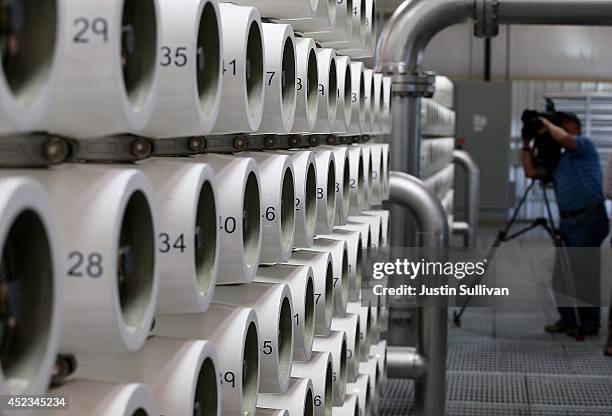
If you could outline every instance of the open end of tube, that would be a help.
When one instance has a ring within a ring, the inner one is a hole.
[[[151,90],[156,69],[157,27],[155,4],[154,0],[125,0],[123,7],[121,44],[121,61],[123,69],[123,78],[128,97],[134,111],[140,111]]]
[[[285,41],[283,51],[281,81],[282,83],[281,96],[282,94],[283,114],[289,114],[292,112],[295,102],[296,87],[295,83],[296,75],[296,65],[295,50],[293,41],[289,36]]]
[[[370,19],[371,25],[370,24],[371,32],[371,45],[372,50],[374,50],[376,46],[377,30],[377,14],[376,1],[372,1],[372,6]]]
[[[368,169],[368,173],[367,171],[368,178],[368,182],[369,184],[373,184],[374,181],[373,164],[371,152],[370,152],[368,158],[369,156]]]
[[[219,66],[220,56],[219,18],[212,3],[207,3],[204,7],[200,21],[198,36],[196,63],[196,73],[198,92],[200,102],[201,110],[206,118],[211,117],[218,92],[220,80]]]
[[[304,416],[313,416],[314,412],[313,405],[313,397],[312,390],[308,387],[305,398],[304,412]]]
[[[294,182],[294,178],[291,169],[287,168],[285,171],[283,178],[281,196],[281,215],[280,219],[281,225],[281,241],[284,252],[289,252],[292,247],[293,237],[295,222],[295,205]]]
[[[349,120],[351,116],[351,93],[352,77],[350,67],[350,65],[348,65],[345,72],[344,83],[344,94],[343,98],[344,108],[344,116],[345,120]]]
[[[325,397],[324,410],[324,416],[331,416],[332,414],[333,396],[332,398],[333,392],[333,370],[331,361],[328,361],[326,369],[325,386],[324,399]]]
[[[340,358],[340,372],[337,376],[340,380],[340,391],[345,391],[346,384],[347,364],[347,346],[346,339],[343,339],[342,342]]]
[[[212,285],[214,265],[215,267],[216,245],[216,235],[217,231],[215,202],[214,193],[210,182],[206,181],[202,186],[198,203],[196,222],[196,231],[194,239],[196,275],[198,290],[201,296],[205,296]]]
[[[367,415],[371,414],[371,407],[370,388],[370,384],[368,380],[365,391],[365,414]]]
[[[370,87],[371,85],[370,92],[370,96],[369,94],[370,100],[368,113],[368,119],[371,124],[375,123],[375,101],[376,99],[374,82],[374,78],[373,75],[371,80]]]
[[[194,400],[193,415],[213,415],[217,414],[218,408],[217,397],[216,370],[213,362],[210,358],[206,358],[202,365],[198,376]]]
[[[360,5],[361,3],[360,16],[360,32],[361,40],[365,39],[366,33],[366,22],[367,18],[366,13],[366,2],[365,0],[361,0]]]
[[[337,104],[338,91],[337,80],[337,73],[336,60],[332,58],[329,70],[329,83],[328,98],[329,112],[330,120],[336,120]]]
[[[325,288],[325,322],[327,323],[331,322],[332,317],[333,301],[333,290],[334,286],[332,261],[327,263],[326,275]]]
[[[259,193],[260,195],[259,185],[255,173],[251,172],[248,177],[245,189],[243,204],[243,216],[242,220],[243,234],[243,245],[246,263],[249,268],[255,266],[258,260],[258,251],[260,231],[260,202]]]
[[[305,336],[305,344],[308,348],[312,345],[314,332],[315,299],[314,288],[314,284],[312,276],[308,276],[305,299],[305,316],[304,320]]]
[[[366,353],[367,355],[369,347],[371,344],[372,320],[371,309],[368,306],[367,310],[366,321],[367,319],[366,328],[366,337],[365,341]]]
[[[293,327],[291,305],[288,298],[284,297],[282,303],[280,313],[278,330],[279,360],[279,380],[288,380],[292,359]]]
[[[346,17],[346,21],[347,29],[346,33],[350,34],[352,33],[353,23],[353,0],[347,0]]]
[[[130,331],[136,331],[143,323],[143,319],[152,299],[154,264],[155,237],[153,231],[153,223],[150,208],[145,195],[139,191],[135,191],[131,196],[125,210],[121,226],[119,246],[117,257],[117,283],[122,314],[124,320]],[[89,257],[90,273],[102,272],[96,265],[95,253]]]
[[[348,252],[346,247],[343,252],[342,267],[341,273],[342,271],[341,293],[342,303],[344,304],[348,298],[349,281],[348,264]]]
[[[354,337],[354,359],[356,374],[358,374],[359,364],[359,363],[361,356],[361,349],[360,336],[361,330],[360,325],[360,321],[358,320],[356,325],[356,329]]]
[[[355,416],[360,416],[360,411],[357,400],[355,403],[355,406],[353,414]]]
[[[381,88],[380,93],[378,97],[379,99],[379,109],[377,113],[377,122],[379,123],[381,130],[384,128],[384,122],[383,124],[384,118],[384,98],[382,88],[382,81],[381,84]]]
[[[261,31],[257,22],[253,21],[250,26],[247,43],[246,60],[246,84],[248,111],[253,118],[261,111],[263,88],[263,47]]]
[[[47,83],[54,57],[57,32],[57,0],[17,0],[19,1],[3,2],[0,6],[0,51],[2,58],[2,68],[4,77],[12,93],[22,106],[28,107],[36,100],[42,87]]]
[[[335,205],[335,186],[336,182],[335,171],[335,164],[333,160],[330,160],[328,171],[327,184],[327,224],[333,224]]]
[[[343,209],[345,215],[348,213],[350,201],[350,165],[349,158],[347,153],[344,163],[343,176],[343,187],[342,191]]]
[[[132,416],[149,416],[149,415],[146,410],[142,409],[144,408],[140,408],[138,409],[132,413]]]
[[[362,242],[360,238],[357,245],[356,261],[355,270],[355,285],[357,290],[360,291],[361,289],[362,272],[363,260],[362,249],[363,251]]]
[[[0,335],[0,366],[11,393],[19,393],[28,389],[43,367],[49,339],[53,307],[55,296],[53,284],[53,268],[47,232],[38,214],[30,210],[24,210],[13,222],[3,246],[0,268],[0,293],[4,317],[0,321],[2,328]]]
[[[306,229],[307,234],[313,236],[316,225],[316,195],[317,191],[316,178],[316,169],[314,163],[310,163],[308,167],[306,179],[305,200],[304,203],[305,207]]]
[[[318,77],[319,77],[318,70],[318,62],[316,53],[315,49],[311,49],[309,53],[308,62],[307,72],[306,89],[306,100],[307,112],[313,119],[317,111]]]
[[[254,408],[256,404],[259,374],[258,369],[259,358],[258,337],[257,331],[255,323],[251,322],[248,328],[244,347],[242,373],[242,396],[243,408],[242,410]]]
[[[360,155],[358,165],[358,179],[357,177],[358,185],[358,198],[361,203],[363,203],[365,196],[365,183],[364,166],[363,155]]]
[[[360,76],[359,93],[359,107],[360,115],[365,115],[365,106],[366,102],[365,97],[365,79],[363,71],[362,71]]]

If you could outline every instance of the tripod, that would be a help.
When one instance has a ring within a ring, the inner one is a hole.
[[[572,294],[576,294],[576,288],[572,276],[572,266],[567,251],[567,247],[559,231],[555,226],[551,208],[546,189],[546,184],[543,180],[533,179],[525,191],[513,213],[510,219],[504,227],[498,234],[486,256],[486,269],[484,274],[472,285],[475,286],[479,284],[486,275],[492,261],[502,243],[510,241],[519,237],[537,228],[543,228],[547,233],[551,239],[555,247],[559,249],[561,270],[566,284]],[[520,211],[537,182],[541,184],[546,211],[546,217],[535,218],[529,225],[517,231],[510,233],[517,220],[518,215]],[[453,311],[453,318],[455,326],[461,327],[461,318],[473,297],[473,295],[469,295],[464,301],[459,312]],[[576,340],[583,340],[584,336],[581,332],[581,325],[580,318],[577,307],[573,304],[573,310],[578,329],[576,335]]]

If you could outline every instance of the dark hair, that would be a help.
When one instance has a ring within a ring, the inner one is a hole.
[[[558,112],[558,115],[562,123],[573,123],[577,125],[581,130],[582,128],[582,123],[581,121],[576,114],[567,112]]]

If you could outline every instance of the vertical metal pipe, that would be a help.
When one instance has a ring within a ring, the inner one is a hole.
[[[423,356],[427,363],[426,373],[416,380],[415,393],[414,414],[420,416],[443,416],[445,408],[447,341],[447,311],[445,300],[435,306],[421,306],[416,309],[417,335],[417,351],[419,355]],[[442,206],[436,195],[429,191],[419,179],[404,173],[396,172],[391,172],[390,181],[390,202],[409,210],[413,217],[418,230],[417,246],[422,248],[423,258],[443,261],[447,258],[448,236],[448,225],[446,215]],[[407,328],[397,325],[394,330],[399,333]],[[408,375],[413,369],[406,368]],[[395,336],[402,338],[400,333]],[[410,363],[411,359],[404,362]]]
[[[480,196],[480,172],[479,168],[469,153],[463,150],[455,150],[453,154],[455,165],[463,170],[466,176],[465,193],[465,205],[466,221],[468,225],[466,243],[466,247],[474,247],[477,239],[479,222]]]

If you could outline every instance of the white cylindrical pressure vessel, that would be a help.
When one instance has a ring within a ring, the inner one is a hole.
[[[372,406],[370,402],[370,387],[369,376],[366,374],[359,374],[355,383],[347,383],[347,394],[356,395],[358,399],[360,410],[360,415],[365,416],[372,416]]]
[[[155,97],[153,115],[142,133],[146,136],[158,138],[199,136],[210,133],[217,119],[221,95],[221,76],[222,64],[221,59],[223,47],[218,4],[216,0],[195,1],[191,0],[158,0],[160,4],[161,57],[159,63],[159,87]]]
[[[195,159],[199,162],[210,164],[216,174],[217,185],[219,190],[217,197],[218,216],[219,250],[217,284],[249,283],[253,278],[257,270],[260,255],[262,222],[260,217],[261,205],[260,181],[256,162],[252,158],[209,154]]]
[[[360,135],[365,127],[366,114],[365,101],[366,96],[365,89],[364,66],[362,62],[351,62],[350,71],[351,69],[351,95],[350,106],[352,115],[350,124],[348,126],[347,135]]]
[[[361,236],[362,248],[361,262],[362,266],[359,280],[360,282],[358,289],[358,293],[353,292],[351,293],[349,289],[350,300],[355,300],[357,294],[357,299],[361,299],[361,284],[369,275],[368,270],[376,252],[372,245],[372,241],[370,225],[366,223],[346,223],[348,225],[336,227],[334,232],[345,231],[354,231],[359,232]]]
[[[337,0],[322,0],[314,1],[310,0],[313,5],[314,13],[312,17],[301,19],[295,19],[281,20],[282,23],[291,24],[296,32],[310,32],[333,31],[336,24]]]
[[[333,132],[337,114],[337,95],[338,85],[336,57],[334,50],[329,48],[317,49],[318,73],[318,92],[319,98],[318,102],[317,121],[315,127],[312,132],[316,134],[330,134]],[[319,1],[324,3],[325,0]]]
[[[273,19],[288,19],[311,18],[314,16],[314,10],[313,3],[309,0],[235,0],[231,2],[241,5],[256,7],[259,11],[262,17]]]
[[[377,17],[376,0],[365,0],[360,2],[360,15],[354,17],[359,19],[363,26],[363,46],[355,47],[347,49],[342,49],[341,53],[351,57],[361,59],[370,58],[373,56],[377,40]]]
[[[104,382],[73,379],[58,387],[51,389],[49,393],[54,396],[60,396],[68,398],[68,408],[50,411],[49,415],[56,416],[146,416],[158,414],[154,404],[153,395],[148,385],[134,383],[128,384],[116,384]]]
[[[59,0],[35,1],[10,2],[4,5],[3,24],[5,28],[3,34],[3,53],[0,80],[0,135],[39,130],[39,125],[49,108],[51,86],[56,85],[60,63],[60,22],[64,21],[64,11]]]
[[[278,264],[273,266],[260,267],[255,278],[255,282],[274,283],[286,283],[289,287],[291,291],[293,302],[293,359],[297,361],[305,361],[309,360],[311,355],[314,332],[315,314],[315,288],[313,272],[311,266],[303,266]]]
[[[360,318],[358,314],[351,313],[347,313],[344,318],[336,317],[332,319],[332,323],[331,325],[332,331],[341,331],[346,334],[347,346],[347,382],[351,383],[356,381],[357,376],[359,372],[359,365],[361,357],[360,324]]]
[[[364,173],[363,189],[364,188],[363,194],[364,196],[362,204],[362,210],[368,209],[370,204],[370,198],[372,178],[372,162],[371,151],[368,146],[354,145],[354,147],[360,147],[362,150]]]
[[[376,93],[375,91],[374,74],[373,70],[365,68],[364,71],[365,102],[365,109],[366,115],[363,133],[366,134],[374,134],[374,121],[375,99]]]
[[[360,374],[367,374],[369,377],[370,400],[371,402],[372,414],[377,414],[376,410],[378,406],[378,401],[380,394],[380,386],[379,379],[378,362],[376,358],[372,357],[369,357],[366,362],[360,362]]]
[[[343,225],[345,224],[349,214],[350,194],[350,170],[348,150],[348,146],[321,146],[313,148],[315,152],[321,150],[334,152],[335,170],[335,178],[336,180],[334,188],[335,194],[335,205],[336,209],[334,225]]]
[[[259,263],[283,263],[289,259],[294,242],[295,220],[295,188],[293,164],[290,156],[284,154],[261,152],[248,152],[243,155],[253,158],[257,163],[259,170],[259,175],[261,183],[266,185],[261,187],[261,225],[262,232]]]
[[[366,46],[367,27],[366,26],[366,0],[353,0],[352,11],[351,15],[353,20],[349,46],[346,49],[339,44],[338,49],[363,50]]]
[[[381,246],[381,229],[382,221],[380,216],[362,215],[360,216],[350,216],[348,220],[349,223],[366,224],[370,225],[371,239],[371,246],[375,249]]]
[[[340,240],[317,237],[309,250],[326,253],[330,253],[332,258],[333,272],[334,313],[334,316],[344,316],[348,299],[348,289],[349,285],[348,268],[348,250],[346,241]]]
[[[55,364],[60,327],[60,309],[62,300],[61,283],[63,258],[56,235],[58,231],[49,198],[43,187],[32,178],[23,175],[28,171],[4,171],[0,176],[0,241],[2,272],[3,311],[0,362],[0,395],[35,395],[45,393]]]
[[[390,76],[383,76],[383,109],[382,134],[390,134],[392,127],[392,80]]]
[[[292,131],[296,110],[296,54],[294,34],[290,25],[262,23],[265,51],[264,71],[265,75],[265,93],[263,117],[257,133],[268,134],[285,134]]]
[[[162,336],[183,339],[204,339],[209,340],[216,346],[218,358],[218,367],[221,389],[221,399],[220,406],[224,415],[253,414],[255,410],[259,385],[259,344],[257,315],[254,309],[213,303],[205,314],[163,315],[156,317],[156,324],[153,333]]]
[[[320,352],[327,352],[331,354],[332,358],[332,363],[333,373],[332,377],[333,383],[333,406],[341,406],[345,395],[347,378],[347,340],[345,331],[331,331],[327,337],[315,337],[313,344],[313,351]]]
[[[351,103],[352,99],[352,73],[350,68],[351,62],[349,57],[337,55],[336,57],[337,89],[337,98],[336,102],[337,106],[336,113],[336,119],[332,129],[332,134],[347,134],[350,123],[351,123],[352,113]]]
[[[375,344],[371,345],[370,350],[370,356],[375,357],[378,362],[378,368],[380,380],[381,389],[387,381],[387,340],[382,340]]]
[[[312,268],[314,280],[315,300],[315,335],[325,336],[329,333],[333,312],[334,297],[333,296],[334,289],[332,257],[330,253],[317,252],[306,250],[299,250],[294,252],[288,263],[294,265],[308,266]]]
[[[316,45],[313,39],[309,38],[295,38],[296,60],[296,108],[294,121],[292,129],[292,133],[298,134],[303,133],[309,133],[314,130],[317,120],[319,100],[318,86],[319,82],[318,67],[318,60],[316,50]]]
[[[215,175],[211,167],[206,164],[163,159],[159,158],[144,162],[140,166],[153,185],[159,214],[158,247],[159,289],[156,313],[161,314],[205,312],[212,298],[217,275],[218,252],[217,195]]]
[[[136,382],[146,384],[151,388],[156,407],[160,414],[183,416],[191,416],[195,414],[210,415],[220,415],[222,410],[219,404],[221,400],[218,373],[218,363],[215,347],[211,342],[202,340],[182,340],[159,337],[149,338],[143,348],[138,352],[108,356],[92,355],[78,357],[77,378],[99,380],[122,383]]]
[[[219,3],[223,43],[222,91],[221,104],[217,121],[212,134],[242,133],[255,132],[260,126],[262,119],[265,92],[264,85],[264,68],[265,56],[262,27],[259,12],[253,7],[238,6],[230,3]]]
[[[382,145],[378,144],[368,144],[363,146],[369,147],[371,160],[370,169],[371,174],[370,177],[370,181],[369,204],[372,206],[377,206],[381,205],[383,201],[382,176],[383,167],[382,162]]]
[[[381,221],[380,236],[379,240],[380,242],[380,247],[387,248],[389,244],[389,226],[390,212],[387,210],[369,210],[363,212],[363,215],[370,216],[379,217]]]
[[[46,188],[58,220],[58,246],[60,250],[60,264],[65,268],[62,272],[62,326],[59,350],[66,353],[125,352],[141,349],[152,323],[158,293],[157,229],[155,199],[151,184],[143,172],[133,168],[103,165],[84,165],[66,164],[49,171],[37,171],[32,173]]]
[[[346,242],[347,246],[348,274],[348,300],[359,300],[360,296],[362,271],[363,252],[361,236],[361,233],[357,231],[350,231],[337,229],[331,234],[320,235],[321,238],[336,240]]]
[[[289,385],[287,391],[283,394],[278,394],[260,393],[258,396],[258,407],[273,409],[287,409],[291,415],[306,416],[312,416],[314,411],[314,402],[313,385],[310,378],[290,378]]]
[[[381,302],[380,304],[381,297],[374,295],[370,291],[370,305],[372,322],[371,345],[377,344],[380,340],[380,323],[379,321],[381,313]]]
[[[360,362],[364,362],[368,360],[368,355],[371,343],[372,321],[370,308],[366,306],[362,306],[362,301],[357,302],[348,302],[347,307],[347,312],[350,313],[358,314],[360,318],[360,336],[361,344],[360,351],[361,349]]]
[[[335,26],[332,31],[326,31],[310,33],[308,34],[326,47],[338,49],[346,48],[350,47],[350,37],[352,36],[353,24],[353,0],[336,0]]]
[[[314,153],[316,165],[316,174],[317,188],[316,192],[317,204],[317,217],[315,231],[317,233],[328,233],[332,232],[335,219],[335,205],[336,195],[335,191],[336,185],[336,177],[335,158],[334,153],[330,150],[321,150]]]
[[[306,362],[298,362],[294,363],[292,371],[292,377],[312,380],[313,392],[314,416],[323,416],[330,415],[333,404],[333,372],[332,357],[330,353],[326,352],[313,352],[311,359]]]
[[[384,201],[388,200],[390,196],[390,189],[389,182],[390,174],[389,151],[389,144],[382,144],[382,153],[383,175],[383,197]]]
[[[360,416],[359,401],[357,395],[347,394],[344,398],[343,402],[341,406],[334,407],[332,410],[332,416]]]
[[[373,76],[374,89],[373,110],[374,114],[372,128],[372,132],[374,135],[378,135],[382,134],[383,115],[384,109],[383,84],[383,75],[380,73],[374,73]]]
[[[349,206],[349,215],[360,215],[365,203],[365,172],[363,154],[362,148],[357,146],[349,146],[348,152],[349,156],[349,170],[350,174],[349,187],[349,197],[350,201]]]
[[[59,14],[57,35],[57,72],[48,87],[50,95],[45,114],[38,129],[74,138],[91,138],[122,133],[140,133],[151,118],[158,87],[161,23],[158,0],[131,0],[99,2],[92,4],[78,0],[65,0],[55,7]],[[28,56],[49,55],[45,48],[52,46],[47,42],[34,44],[25,52]],[[49,17],[49,1],[32,3],[32,13],[41,13],[40,7],[45,4],[41,18]],[[43,23],[36,31],[48,29],[51,23]]]
[[[214,297],[214,302],[224,304],[253,308],[260,318],[259,327],[260,373],[259,392],[278,393],[284,393],[287,389],[293,358],[293,302],[289,286],[284,283],[267,283],[256,282],[245,285],[217,287]]]
[[[293,245],[300,247],[310,247],[314,239],[317,216],[317,175],[315,157],[312,151],[300,151],[278,152],[290,156],[293,163],[293,168],[295,188],[295,228]]]

